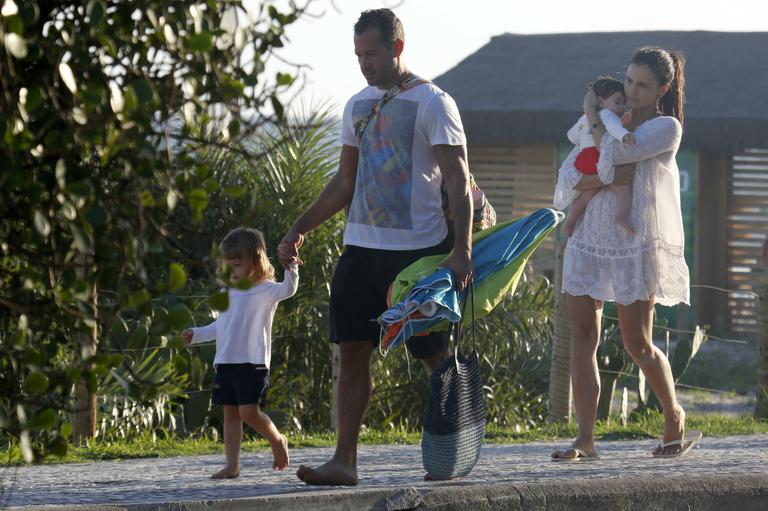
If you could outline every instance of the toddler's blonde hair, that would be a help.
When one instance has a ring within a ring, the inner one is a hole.
[[[275,271],[267,256],[266,250],[266,246],[263,234],[257,229],[240,227],[232,230],[225,236],[220,245],[220,249],[224,259],[232,260],[237,259],[250,262],[253,266],[255,275],[257,281],[264,280],[274,280],[274,275]]]

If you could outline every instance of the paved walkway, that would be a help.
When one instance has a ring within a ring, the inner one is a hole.
[[[423,482],[419,446],[386,445],[362,447],[360,453],[360,486],[353,488],[319,488],[306,486],[295,478],[295,469],[300,464],[317,465],[327,460],[332,452],[331,448],[292,449],[291,469],[283,472],[272,472],[270,452],[246,453],[243,457],[240,479],[213,482],[207,476],[222,466],[223,454],[187,457],[30,466],[3,469],[0,484],[0,507],[47,506],[64,506],[68,509],[82,508],[86,505],[114,505],[131,509],[151,509],[162,503],[206,502],[206,508],[218,501],[274,497],[290,497],[293,501],[292,508],[309,508],[310,499],[316,503],[329,498],[353,497],[375,490],[380,494],[417,494],[445,488],[508,484],[582,483],[589,480],[629,480],[640,478],[661,481],[672,478],[766,475],[768,464],[768,435],[703,438],[699,446],[687,456],[679,459],[655,459],[649,453],[655,443],[647,439],[638,441],[606,441],[598,443],[602,459],[596,462],[554,463],[549,461],[549,453],[563,444],[537,443],[505,445],[489,444],[484,446],[478,464],[470,476],[451,482]],[[408,509],[407,502],[400,507],[387,504],[386,509]],[[312,510],[324,507],[313,503]],[[236,509],[229,504],[221,509]]]

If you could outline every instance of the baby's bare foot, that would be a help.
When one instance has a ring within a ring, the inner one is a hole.
[[[278,470],[283,470],[288,467],[289,463],[288,441],[286,435],[281,435],[279,442],[271,445],[274,460],[273,465],[273,469]]]
[[[636,232],[633,226],[631,225],[627,219],[623,218],[616,218],[614,222],[626,230],[629,234],[634,235]]]
[[[210,476],[210,479],[233,479],[239,477],[239,468],[233,469],[229,467],[225,467],[225,468],[217,472]]]

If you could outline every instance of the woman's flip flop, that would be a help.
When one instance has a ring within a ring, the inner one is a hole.
[[[703,432],[696,430],[685,432],[683,439],[675,440],[666,443],[660,442],[657,447],[652,453],[653,456],[657,458],[673,458],[682,456],[688,452],[700,441],[703,436]],[[675,445],[679,445],[683,448],[678,453],[664,454],[663,453],[664,448]]]

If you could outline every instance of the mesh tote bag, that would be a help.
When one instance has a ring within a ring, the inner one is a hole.
[[[461,334],[461,322],[454,323],[453,330],[456,347],[454,355],[443,360],[431,375],[431,393],[424,422],[421,446],[423,465],[429,476],[435,479],[449,479],[468,475],[478,460],[485,432],[485,421],[486,411],[478,356],[474,347],[471,354],[466,357],[459,349],[459,342]],[[474,302],[473,284],[471,284],[463,307],[465,311],[467,298]]]

